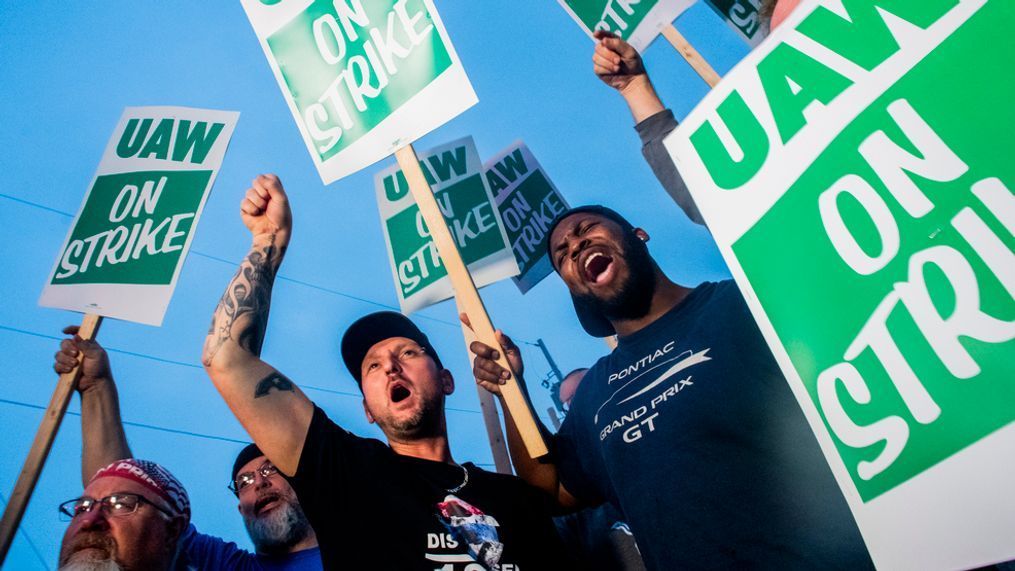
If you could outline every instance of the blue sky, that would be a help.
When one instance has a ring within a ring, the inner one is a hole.
[[[6,502],[56,382],[51,365],[61,327],[81,321],[78,314],[37,306],[40,291],[124,106],[177,105],[240,111],[241,117],[203,216],[162,328],[108,320],[98,338],[110,351],[129,439],[135,454],[164,464],[182,480],[191,494],[197,528],[250,547],[232,496],[225,488],[232,460],[247,438],[199,366],[199,354],[212,310],[250,242],[236,210],[243,193],[258,172],[275,172],[283,179],[294,207],[294,237],[276,287],[263,357],[295,380],[338,423],[360,435],[381,436],[365,422],[357,389],[340,364],[338,340],[348,324],[368,312],[397,306],[373,191],[373,174],[393,162],[391,158],[324,188],[238,2],[71,2],[9,2],[0,12],[4,64],[0,68],[1,143],[5,184],[0,191],[0,220],[7,236],[0,254],[0,339],[10,357],[0,383],[0,417],[5,428],[0,444],[0,493]],[[485,159],[518,139],[524,140],[571,204],[600,203],[612,206],[652,234],[650,249],[671,278],[688,286],[729,275],[706,230],[689,223],[650,174],[623,100],[591,74],[592,43],[554,1],[474,2],[438,0],[437,6],[481,102],[416,144],[420,150],[471,134]],[[579,328],[564,286],[553,275],[523,297],[509,280],[481,291],[494,322],[522,344],[531,385],[550,369],[533,342],[542,337],[562,370],[590,364],[607,349]],[[56,504],[80,494],[80,421],[75,397],[38,485],[4,569],[54,569],[64,524],[57,517]],[[454,457],[490,467],[492,460],[453,303],[446,302],[417,313],[418,320],[459,382],[447,414]],[[644,55],[663,100],[683,118],[708,88],[661,38]],[[721,74],[727,71],[748,49],[711,10],[699,3],[675,23]],[[543,417],[551,403],[547,390],[533,386],[536,407]]]

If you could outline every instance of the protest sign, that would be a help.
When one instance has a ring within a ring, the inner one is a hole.
[[[513,281],[523,294],[553,271],[547,252],[547,229],[555,217],[570,208],[527,147],[520,140],[486,162],[483,169],[507,233],[520,273]]]
[[[705,3],[709,6],[751,47],[757,47],[766,36],[768,31],[767,26],[762,20],[760,13],[761,0],[705,0]]]
[[[665,26],[670,26],[675,19],[692,5],[694,0],[557,0],[568,13],[589,36],[600,30],[611,32],[625,40],[641,53],[649,46]]]
[[[238,118],[239,113],[178,107],[126,107],[103,155],[98,170],[61,249],[39,301],[41,305],[118,318],[153,325],[160,325],[205,203]]]
[[[472,138],[466,137],[421,153],[419,162],[460,252],[478,288],[517,274],[518,269],[492,195],[483,176],[481,163]],[[375,175],[375,191],[400,306],[403,312],[409,313],[452,297],[454,292],[445,267],[418,206],[412,196],[403,170],[396,163]]]
[[[267,2],[260,0],[241,1],[323,181],[328,184],[381,160],[477,103],[477,98],[431,0],[330,0]]]
[[[877,565],[886,568],[970,568],[1015,557],[1015,486],[1015,383],[1015,163],[1011,159],[1011,127],[1015,125],[1013,55],[1008,31],[1015,25],[1015,3],[1005,0],[912,0],[887,3],[825,1],[802,5],[761,47],[742,61],[665,142],[815,432]]]

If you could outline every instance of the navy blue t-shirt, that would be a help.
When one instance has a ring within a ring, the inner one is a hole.
[[[279,556],[268,556],[257,554],[241,549],[234,543],[215,537],[199,533],[194,526],[190,525],[181,538],[181,553],[184,557],[189,568],[199,571],[205,570],[254,571],[319,571],[323,569],[320,551],[317,547]]]
[[[757,567],[860,569],[872,565],[854,520],[796,400],[776,364],[734,282],[726,281],[699,285],[685,300],[643,330],[619,339],[618,348],[592,366],[580,386],[555,442],[560,481],[567,490],[586,503],[609,501],[620,508],[633,531],[649,569]]]

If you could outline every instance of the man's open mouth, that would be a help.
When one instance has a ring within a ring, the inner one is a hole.
[[[279,494],[271,493],[258,498],[255,503],[254,510],[255,515],[259,515],[268,508],[280,503],[281,497]]]
[[[582,276],[586,282],[597,285],[606,281],[612,273],[610,271],[614,261],[613,257],[600,251],[593,251],[582,258],[581,261]]]
[[[389,390],[389,397],[392,403],[398,403],[410,397],[411,393],[410,389],[402,383],[397,382],[392,384]]]

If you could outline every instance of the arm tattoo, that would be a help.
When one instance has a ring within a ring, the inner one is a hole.
[[[280,391],[285,391],[294,392],[294,384],[286,377],[277,371],[273,371],[257,383],[253,398],[258,398],[269,395],[272,389]]]
[[[217,352],[229,340],[233,340],[243,349],[256,356],[260,355],[268,318],[273,283],[285,249],[276,247],[273,233],[267,245],[254,247],[242,262],[236,274],[227,287],[215,309],[205,345],[203,360],[205,365],[209,365]]]

